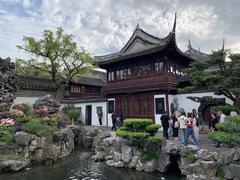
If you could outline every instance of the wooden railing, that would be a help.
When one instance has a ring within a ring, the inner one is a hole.
[[[107,86],[104,87],[103,90],[104,93],[110,93],[125,90],[144,89],[148,89],[161,88],[164,90],[171,88],[176,88],[178,76],[177,76],[173,74],[168,73],[164,74],[149,76],[135,78],[120,80],[116,81],[108,82]]]

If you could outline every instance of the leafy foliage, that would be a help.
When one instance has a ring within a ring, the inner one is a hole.
[[[208,137],[214,141],[231,145],[238,144],[236,145],[240,145],[240,116],[228,116],[227,119],[226,123],[220,123],[215,126],[218,128],[218,131],[213,132],[209,133]]]
[[[34,134],[40,136],[46,136],[53,133],[53,132],[57,131],[57,128],[51,127],[46,124],[42,123],[39,118],[33,118],[31,121],[31,122],[25,124],[24,127],[24,131],[30,133],[30,134]]]
[[[153,121],[150,119],[126,119],[124,122],[124,126],[130,130],[135,132],[144,131],[147,126],[153,124]]]
[[[159,136],[150,136],[146,139],[150,142],[155,143],[163,143],[161,142],[165,139],[163,137]]]
[[[195,155],[194,157],[195,154],[193,150],[189,149],[188,149],[184,152],[183,157],[184,157],[189,161],[194,161],[195,159]]]
[[[158,130],[161,126],[158,124],[150,124],[152,125],[148,125],[145,129],[146,131],[152,135],[154,135]]]
[[[7,143],[5,144],[9,144],[13,143],[13,140],[15,131],[15,127],[9,127],[1,125],[0,126],[0,142]]]
[[[238,112],[240,112],[240,58],[240,54],[234,54],[230,52],[230,50],[221,49],[217,51],[212,51],[211,60],[211,69],[208,69],[209,67],[208,63],[204,62],[196,61],[190,64],[190,67],[185,70],[193,86],[197,87],[200,86],[204,86],[213,91],[219,95],[224,95],[233,101],[236,107]],[[227,56],[229,57],[230,61],[226,61]]]
[[[221,180],[224,180],[224,176],[225,176],[224,170],[222,166],[221,166],[217,169],[216,176],[217,177]]]
[[[156,153],[148,151],[146,151],[142,153],[140,157],[140,161],[143,163],[146,163],[152,160],[156,159],[157,161],[158,157],[156,154]]]
[[[217,106],[216,109],[218,111],[222,111],[224,114],[229,115],[230,115],[230,112],[233,111],[237,111],[236,107],[233,106],[229,104],[222,106]]]
[[[77,74],[82,74],[90,72],[94,67],[93,59],[88,52],[86,52],[82,47],[79,51],[77,44],[74,40],[72,35],[64,34],[64,30],[62,28],[58,28],[56,32],[48,30],[43,31],[43,38],[38,40],[32,37],[24,37],[23,40],[25,43],[23,46],[19,45],[16,47],[30,54],[30,59],[27,61],[21,60],[17,60],[17,72],[23,73],[26,68],[33,72],[36,71],[45,75],[51,78],[55,84],[57,89],[57,93],[56,96],[58,100],[62,100],[65,90],[65,86],[69,84],[75,78],[77,78]]]
[[[158,136],[154,136],[157,131],[160,127],[160,125],[154,124],[153,125],[153,121],[149,119],[126,119],[124,122],[124,126],[120,128],[116,131],[116,135],[120,137],[126,138],[129,140],[130,144],[138,147],[142,147],[143,146],[145,142],[157,144],[155,143],[162,143],[163,139],[163,137]]]

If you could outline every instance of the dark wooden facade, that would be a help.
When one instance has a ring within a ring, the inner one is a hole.
[[[117,115],[122,114],[126,117],[146,117],[154,119],[156,112],[156,107],[157,107],[154,97],[156,95],[163,95],[167,104],[164,105],[164,110],[168,110],[168,94],[176,91],[178,79],[184,75],[183,71],[194,59],[182,52],[177,46],[175,38],[175,32],[176,22],[175,20],[173,29],[168,36],[162,39],[153,36],[147,33],[138,27],[138,25],[130,39],[120,52],[104,56],[99,56],[95,58],[101,68],[106,69],[107,73],[107,84],[103,89],[103,94],[108,98],[115,99],[115,110]]]

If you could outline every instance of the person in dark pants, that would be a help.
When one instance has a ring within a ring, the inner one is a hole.
[[[166,137],[164,138],[169,139],[168,135],[169,121],[169,116],[168,116],[166,111],[164,111],[163,114],[160,119],[162,124],[163,130],[163,137]]]
[[[120,126],[122,127],[124,122],[124,118],[122,113],[121,112],[119,119],[120,117],[120,124],[121,122]]]
[[[97,112],[97,115],[99,120],[99,124],[102,125],[102,110],[100,108]]]
[[[172,124],[173,128],[173,136],[175,140],[178,140],[178,135],[179,123],[175,115],[172,115],[171,118],[173,122],[173,126]]]
[[[113,112],[111,118],[112,116],[112,130],[115,131],[116,131],[116,117],[115,112]]]

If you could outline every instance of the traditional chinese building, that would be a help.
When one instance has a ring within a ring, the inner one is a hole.
[[[170,104],[171,104],[178,99],[177,88],[185,83],[183,69],[189,66],[192,61],[210,61],[209,55],[200,52],[192,47],[189,40],[188,50],[186,52],[182,52],[178,47],[176,40],[176,14],[172,30],[165,38],[158,38],[146,32],[137,25],[135,30],[130,38],[123,48],[118,52],[102,56],[96,56],[95,59],[99,66],[107,71],[107,85],[103,89],[103,94],[107,99],[107,107],[108,119],[110,119],[111,114],[114,110],[117,115],[123,114],[124,117],[145,118],[150,118],[160,124],[160,116],[165,111],[170,112]],[[184,100],[183,102],[176,102],[181,105],[188,101]],[[187,108],[188,112],[196,107]],[[186,104],[181,108],[186,108]],[[187,95],[185,95],[185,100]]]

